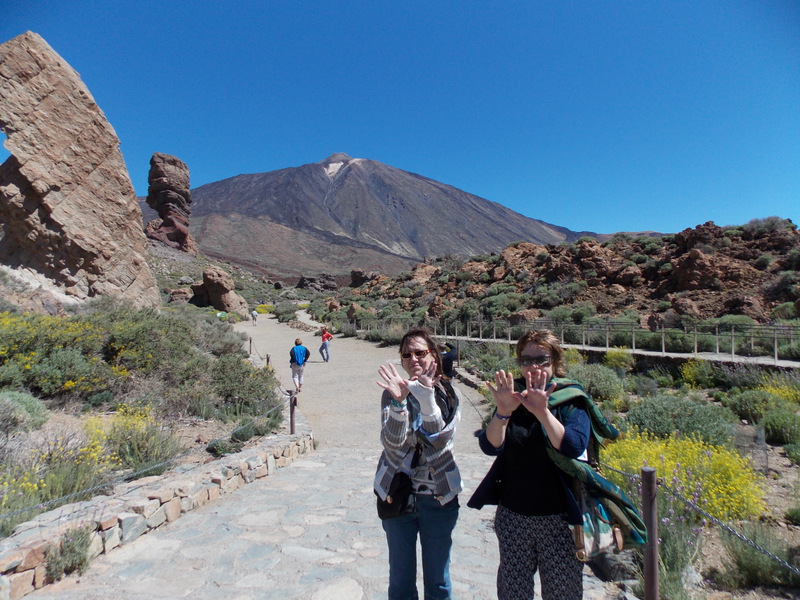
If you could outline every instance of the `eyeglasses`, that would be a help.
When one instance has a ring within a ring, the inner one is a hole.
[[[552,357],[549,355],[540,355],[536,356],[526,355],[522,355],[519,360],[521,366],[525,367],[529,367],[534,365],[541,366],[546,366],[550,365],[552,361]]]
[[[402,359],[408,359],[412,357],[412,355],[419,359],[424,357],[432,351],[430,348],[425,350],[419,350],[411,352],[405,352],[401,353]]]

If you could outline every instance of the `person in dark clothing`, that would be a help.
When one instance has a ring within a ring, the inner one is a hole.
[[[456,355],[456,347],[449,342],[438,344],[438,349],[441,355],[443,372],[444,376],[451,380],[454,376],[454,362]]]
[[[578,600],[582,599],[582,564],[577,557],[568,515],[578,510],[577,503],[558,468],[548,454],[548,446],[569,458],[578,459],[585,456],[591,430],[590,417],[584,405],[577,403],[569,410],[557,414],[548,407],[549,396],[557,390],[577,383],[563,378],[565,371],[563,352],[555,335],[548,331],[528,331],[517,343],[515,354],[523,376],[515,380],[512,373],[496,372],[494,384],[488,383],[495,399],[496,413],[479,437],[479,444],[484,453],[497,456],[496,485],[491,502],[482,499],[477,505],[470,499],[470,505],[479,508],[484,503],[497,503],[494,529],[499,541],[500,561],[497,578],[498,600],[527,600],[535,597],[534,574],[539,571],[543,599]]]

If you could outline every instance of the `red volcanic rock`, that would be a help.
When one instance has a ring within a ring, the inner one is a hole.
[[[540,311],[536,309],[524,309],[517,312],[510,314],[508,318],[511,325],[524,325],[541,317],[542,315]]]
[[[716,278],[717,280],[717,272],[711,258],[695,247],[685,255],[675,261],[673,271],[677,284],[678,290],[690,290],[707,289],[713,286]]]

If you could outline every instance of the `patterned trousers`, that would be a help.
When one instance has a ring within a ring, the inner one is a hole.
[[[521,515],[499,505],[495,517],[495,530],[499,543],[500,562],[497,578],[498,600],[531,600],[535,597],[534,574],[539,571],[542,590],[541,594],[542,600],[581,600],[583,593],[582,579],[583,565],[576,557],[573,536],[564,515],[534,516]]]

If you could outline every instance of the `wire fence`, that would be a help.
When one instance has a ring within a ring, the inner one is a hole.
[[[766,549],[726,523],[715,517],[702,508],[693,500],[685,496],[677,489],[667,484],[662,477],[655,479],[659,488],[667,491],[685,505],[687,509],[703,517],[707,522],[715,525],[763,555],[776,564],[800,578],[800,569]],[[624,472],[605,464],[601,464],[602,468],[612,471],[626,478],[631,482],[630,489],[635,489],[640,486],[642,479],[641,475]],[[646,512],[644,505],[641,509]]]
[[[0,521],[7,519],[12,519],[22,515],[34,512],[41,513],[52,508],[56,508],[77,499],[86,499],[96,493],[119,484],[132,481],[171,465],[195,451],[197,449],[189,448],[177,455],[168,459],[136,471],[88,488],[76,491],[66,495],[9,512],[0,514]],[[276,392],[286,397],[273,407],[234,429],[226,437],[231,438],[238,432],[252,426],[257,422],[269,416],[274,412],[291,402],[292,396],[279,388]],[[220,442],[224,438],[218,438],[209,442],[207,448],[216,442]]]
[[[371,318],[356,319],[349,324],[358,331],[399,328],[406,329],[413,325],[425,325],[438,336],[479,341],[488,340],[514,342],[525,332],[531,329],[549,329],[559,337],[562,344],[595,348],[624,348],[633,351],[659,352],[663,354],[694,356],[714,355],[720,359],[727,355],[734,360],[738,358],[759,358],[775,364],[782,362],[797,363],[784,365],[800,367],[800,326],[781,324],[700,324],[675,328],[664,327],[646,328],[637,323],[611,321],[575,323],[545,319],[537,319],[523,322],[507,319],[454,321],[426,318],[421,321],[411,316],[401,315],[383,319]]]

